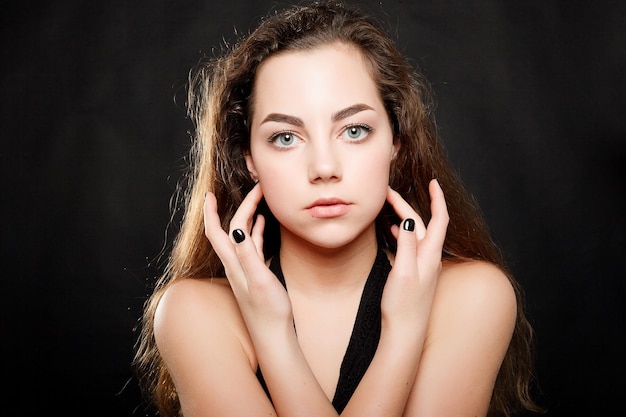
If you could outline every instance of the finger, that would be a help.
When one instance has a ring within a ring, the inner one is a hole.
[[[230,239],[222,228],[219,216],[217,212],[217,203],[214,193],[208,192],[205,197],[204,208],[204,220],[205,234],[225,268],[227,278],[231,283],[233,290],[237,291],[245,281],[236,277],[243,277],[243,271],[239,264],[239,261]]]
[[[222,229],[219,215],[217,212],[217,203],[215,195],[209,191],[205,196],[204,207],[204,224],[205,234],[218,254],[225,253],[225,249],[231,246],[230,241],[224,230]]]
[[[251,230],[255,211],[263,195],[261,187],[259,183],[257,183],[246,196],[239,207],[231,220],[230,227],[230,232],[236,229],[240,229],[246,231],[248,234]]]
[[[400,227],[398,225],[394,224],[392,224],[391,227],[391,232],[394,237],[396,240],[398,239]]]
[[[424,240],[422,247],[440,251],[443,246],[449,221],[449,216],[444,194],[437,180],[433,179],[429,185],[429,189],[431,197],[431,218],[426,231],[426,237]]]
[[[265,217],[260,214],[256,217],[251,233],[251,237],[256,247],[258,255],[264,260],[263,247],[264,239],[263,239],[265,224]]]
[[[405,218],[402,222],[397,232],[397,246],[394,264],[394,269],[401,271],[403,276],[410,277],[414,277],[416,273],[416,261],[417,237],[415,231],[416,221],[412,218]]]
[[[387,200],[393,208],[397,215],[402,219],[412,218],[415,222],[415,233],[420,240],[425,235],[426,229],[422,219],[419,215],[403,197],[389,186],[387,194]]]
[[[268,283],[273,283],[275,277],[266,265],[262,256],[259,256],[259,249],[257,245],[254,241],[246,232],[241,229],[234,229],[232,235],[235,245],[235,251],[237,255],[239,263],[243,271],[246,278],[246,284],[249,289],[253,290]]]

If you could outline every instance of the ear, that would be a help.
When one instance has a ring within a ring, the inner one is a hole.
[[[393,160],[396,158],[399,151],[401,147],[400,140],[394,137],[392,147],[392,151],[391,160]]]
[[[245,153],[246,166],[252,178],[256,181],[258,181],[258,175],[251,155],[249,151]]]

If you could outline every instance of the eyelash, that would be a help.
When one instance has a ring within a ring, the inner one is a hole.
[[[345,133],[350,129],[355,128],[363,128],[366,132],[366,136],[363,138],[353,140],[349,140],[349,142],[358,143],[362,141],[370,135],[374,130],[371,126],[363,123],[355,123],[344,126],[341,132],[341,137]],[[275,144],[280,136],[285,135],[290,135],[296,138],[300,138],[294,131],[288,130],[284,130],[273,133],[267,140],[271,143]],[[276,146],[279,148],[288,149],[294,145],[288,145],[286,146]]]
[[[374,130],[372,127],[366,124],[362,123],[353,123],[355,124],[350,124],[344,127],[342,131],[342,135],[350,129],[355,128],[359,128],[364,129],[366,133],[365,137],[359,139],[351,140],[349,141],[354,143],[358,143],[366,139]]]
[[[285,135],[290,135],[294,137],[299,139],[298,135],[294,132],[290,130],[282,130],[284,131],[279,131],[272,134],[267,140],[269,142],[275,145],[277,141],[280,136]],[[282,146],[276,145],[276,147],[282,150],[283,149],[287,149],[293,146],[293,145]]]

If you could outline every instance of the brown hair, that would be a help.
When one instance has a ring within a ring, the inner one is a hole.
[[[513,337],[499,372],[489,408],[489,416],[510,416],[521,410],[541,411],[530,395],[532,376],[533,331],[524,314],[521,290],[507,268],[483,221],[481,212],[448,162],[436,128],[429,85],[420,73],[411,66],[379,24],[357,10],[335,2],[318,2],[305,6],[295,6],[266,17],[256,30],[232,47],[228,53],[200,64],[191,74],[188,95],[188,112],[196,127],[195,138],[190,154],[190,169],[183,197],[184,211],[181,229],[175,241],[164,272],[146,303],[133,365],[149,401],[155,404],[163,417],[180,416],[180,406],[175,389],[156,346],[153,333],[154,312],[164,289],[174,281],[188,277],[210,277],[225,276],[223,266],[204,235],[203,208],[204,193],[209,190],[216,194],[222,225],[226,230],[234,213],[254,183],[247,169],[244,156],[249,148],[248,124],[256,70],[261,62],[270,56],[296,50],[310,49],[329,43],[339,42],[356,47],[365,58],[388,113],[395,139],[400,141],[400,150],[391,167],[390,185],[402,195],[427,222],[430,218],[429,180],[437,178],[445,193],[450,219],[444,246],[443,259],[449,261],[483,260],[498,265],[508,276],[517,294],[518,312]],[[399,221],[387,205],[377,219],[377,233],[380,245],[395,252],[395,240],[388,231],[390,223]],[[280,246],[278,225],[266,206],[260,208],[268,219],[265,234],[265,255],[270,258]]]

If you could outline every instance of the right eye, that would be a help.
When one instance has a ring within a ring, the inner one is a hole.
[[[280,148],[287,148],[292,146],[300,140],[293,132],[289,131],[284,131],[282,132],[278,132],[272,135],[268,140],[268,141],[273,143],[276,146]]]

